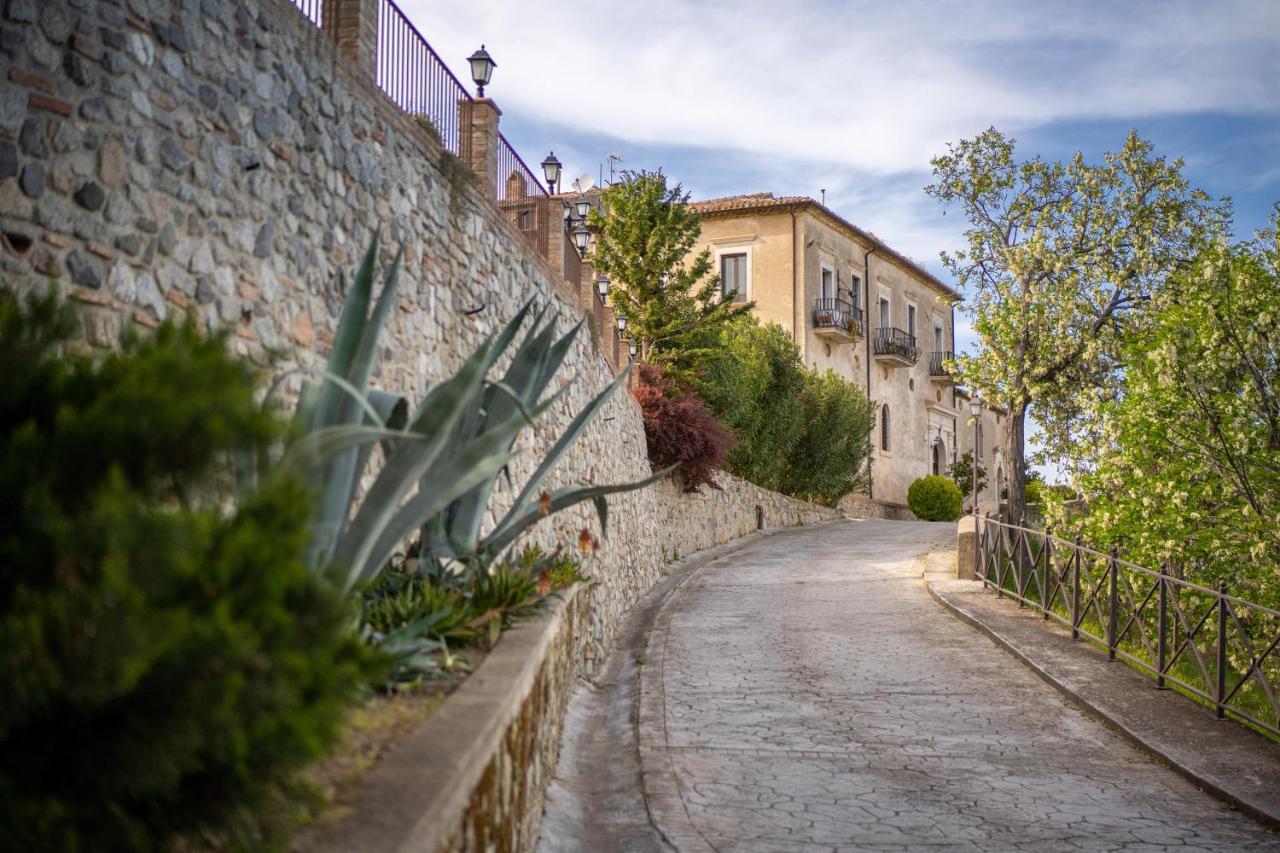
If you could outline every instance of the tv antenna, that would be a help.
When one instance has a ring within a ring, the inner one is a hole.
[[[615,164],[623,162],[622,157],[616,153],[610,153],[608,156],[609,168],[610,170],[609,183],[612,184],[615,178]]]

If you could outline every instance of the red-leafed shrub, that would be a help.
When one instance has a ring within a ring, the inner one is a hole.
[[[639,380],[632,393],[642,407],[649,458],[655,469],[677,464],[685,492],[695,492],[704,484],[716,489],[720,488],[712,479],[715,470],[723,467],[727,453],[736,443],[736,439],[710,412],[700,396],[679,386],[662,372],[661,368],[651,365],[640,365]]]

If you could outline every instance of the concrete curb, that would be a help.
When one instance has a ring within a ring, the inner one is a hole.
[[[1138,719],[1107,703],[1097,691],[1089,691],[1089,684],[1075,685],[1057,675],[1016,641],[955,600],[948,591],[926,575],[924,581],[929,594],[943,609],[989,638],[1070,700],[1148,753],[1205,791],[1271,828],[1280,830],[1280,796],[1276,795],[1280,773],[1280,747],[1231,721],[1220,722],[1200,713],[1192,724],[1201,723],[1209,727],[1227,724],[1237,727],[1230,735],[1239,735],[1245,751],[1256,750],[1262,765],[1271,765],[1271,772],[1224,778],[1196,760],[1192,750],[1181,750],[1159,740],[1158,733]],[[1173,703],[1168,710],[1183,716],[1204,710],[1182,697],[1171,696],[1157,701]],[[1128,671],[1120,674],[1142,683],[1154,692],[1154,684],[1136,672]],[[1082,653],[1086,663],[1109,665],[1101,655]],[[980,583],[972,580],[965,585]]]

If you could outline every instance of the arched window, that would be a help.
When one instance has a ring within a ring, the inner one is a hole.
[[[889,452],[891,448],[890,445],[890,410],[888,404],[884,404],[882,408],[881,433],[881,444],[883,452]]]

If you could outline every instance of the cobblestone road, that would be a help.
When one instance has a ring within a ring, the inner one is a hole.
[[[644,668],[639,734],[646,793],[654,823],[681,851],[953,850],[957,851],[1278,850],[1280,837],[1207,796],[1074,707],[988,639],[948,615],[927,596],[915,559],[933,543],[953,543],[954,527],[921,523],[851,522],[782,534],[702,569],[674,594],[655,625]]]

